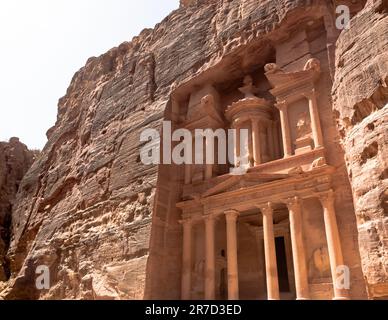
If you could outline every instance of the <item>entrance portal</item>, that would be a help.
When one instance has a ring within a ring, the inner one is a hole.
[[[281,294],[284,293],[291,293],[288,273],[287,258],[286,251],[285,238],[283,237],[278,237],[275,239],[276,249],[277,265],[278,269],[279,289]]]

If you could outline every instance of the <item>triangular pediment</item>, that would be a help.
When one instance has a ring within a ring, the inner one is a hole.
[[[244,175],[232,175],[227,179],[221,182],[209,189],[201,195],[202,198],[206,198],[215,195],[234,191],[239,190],[250,187],[272,182],[278,180],[284,179],[290,176],[286,174],[270,174],[252,173],[248,173]]]

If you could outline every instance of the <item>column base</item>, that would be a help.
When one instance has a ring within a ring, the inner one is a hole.
[[[352,300],[348,297],[335,297],[334,296],[333,301],[347,301]]]
[[[302,298],[297,298],[296,301],[304,301],[311,300],[311,298],[307,298],[301,297]]]

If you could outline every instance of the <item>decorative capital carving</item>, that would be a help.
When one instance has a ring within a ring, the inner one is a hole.
[[[284,100],[280,101],[279,101],[274,105],[280,110],[281,110],[287,107],[287,102]]]
[[[331,189],[327,192],[319,194],[319,200],[320,200],[323,207],[325,208],[329,208],[329,207],[334,205],[335,197],[334,191]]]
[[[227,221],[236,221],[240,213],[236,210],[228,210],[224,212],[224,213],[226,217]]]
[[[270,216],[268,215],[273,215],[273,204],[270,202],[266,203],[268,204],[261,205],[258,207],[261,211],[263,215]]]
[[[307,91],[303,93],[303,96],[309,100],[312,100],[316,98],[317,94],[316,90],[315,89],[315,88],[312,89]]]
[[[300,198],[296,196],[284,200],[284,202],[287,206],[289,210],[295,211],[301,208]]]
[[[208,215],[204,216],[204,219],[206,223],[213,223],[217,220],[217,216],[213,214]]]
[[[185,228],[189,228],[193,226],[193,220],[191,219],[183,219],[185,220],[180,220],[179,223]]]

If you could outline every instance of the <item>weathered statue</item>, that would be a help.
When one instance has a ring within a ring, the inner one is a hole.
[[[297,138],[303,138],[311,134],[312,130],[311,127],[311,123],[310,118],[307,112],[304,112],[299,115],[299,119],[297,123]]]
[[[245,98],[258,98],[254,95],[259,92],[258,88],[254,86],[253,82],[253,78],[249,75],[246,75],[248,76],[245,76],[244,81],[243,80],[244,86],[240,88],[239,87],[239,91],[243,93],[245,96]]]

